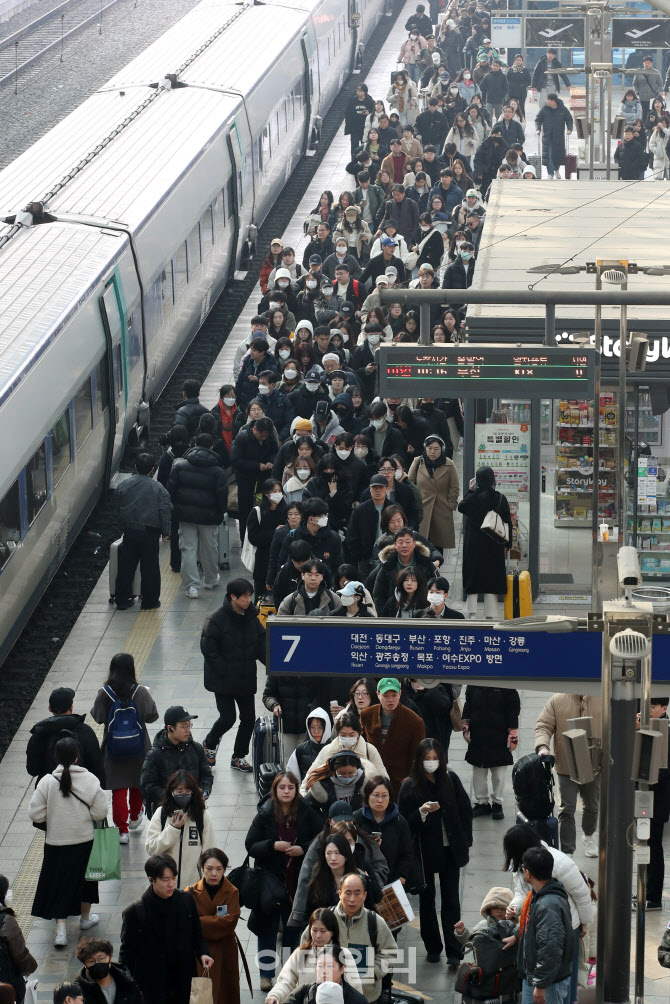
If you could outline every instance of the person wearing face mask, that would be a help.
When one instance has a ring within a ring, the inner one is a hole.
[[[236,350],[233,362],[233,377],[236,382],[244,361],[248,355],[251,343],[257,336],[267,340],[270,350],[273,349],[276,341],[268,332],[267,318],[262,314],[258,314],[251,318],[251,329],[248,335],[241,340]]]
[[[375,322],[371,322],[365,325],[362,334],[362,343],[358,345],[352,356],[352,367],[357,375],[365,401],[371,401],[375,394],[377,375],[376,353],[382,337],[382,330],[380,325]],[[383,286],[389,285],[384,275],[384,278]]]
[[[489,136],[480,144],[475,155],[473,165],[473,175],[479,186],[481,192],[486,196],[492,182],[497,175],[498,170],[504,158],[505,148],[500,127],[494,126]]]
[[[431,283],[441,262],[444,248],[442,235],[433,225],[430,214],[428,211],[422,213],[419,219],[419,226],[414,236],[415,243],[412,249],[415,255],[415,267],[419,267],[419,280],[421,277],[421,269],[430,270],[431,274]],[[430,285],[421,284],[430,289]],[[416,281],[412,280],[411,286]]]
[[[274,580],[273,593],[274,604],[277,608],[285,597],[295,592],[300,584],[302,567],[305,561],[309,560],[311,556],[311,548],[305,540],[293,540],[289,547],[289,559],[280,569]]]
[[[473,244],[466,241],[461,245],[457,258],[446,268],[441,285],[443,289],[466,289],[471,287],[474,275],[475,257]],[[455,299],[450,305],[452,309],[458,309],[463,305]]]
[[[140,780],[143,801],[149,816],[164,797],[168,780],[176,771],[186,771],[195,778],[205,798],[209,797],[213,782],[213,774],[202,745],[194,741],[191,732],[191,721],[199,716],[190,715],[182,706],[171,706],[164,712],[164,727],[154,737],[152,747],[147,754],[143,764]]]
[[[455,772],[448,769],[443,751],[438,741],[430,737],[419,744],[410,776],[403,783],[398,801],[399,810],[408,823],[412,834],[415,853],[423,869],[425,887],[420,893],[420,931],[429,963],[438,963],[444,946],[448,965],[455,966],[461,962],[463,950],[454,933],[454,926],[460,918],[459,885],[460,871],[469,861],[469,849],[472,844],[472,810],[468,796]],[[436,910],[436,875],[440,881],[442,938],[439,929]]]
[[[198,863],[203,849],[217,845],[214,826],[199,788],[193,776],[182,770],[174,773],[168,780],[163,800],[156,809],[148,825],[145,841],[146,855],[169,854],[177,861],[177,887],[182,888],[199,880]]]
[[[272,476],[283,484],[295,473],[292,465],[298,456],[310,456],[315,464],[326,451],[324,446],[315,442],[313,437],[311,421],[305,418],[297,417],[292,421],[290,438],[282,445],[272,465]]]
[[[358,714],[354,711],[343,710],[337,715],[333,729],[333,734],[330,742],[321,749],[309,769],[317,770],[328,763],[329,759],[337,753],[355,753],[359,758],[360,764],[366,775],[371,776],[384,770],[382,759],[378,751],[371,743],[367,743],[361,736],[361,726]],[[347,608],[343,606],[340,616],[344,616]],[[301,793],[306,794],[306,786]]]
[[[333,453],[328,453],[319,460],[317,468],[317,474],[307,483],[303,499],[320,499],[328,504],[328,522],[332,530],[339,531],[345,528],[350,515],[353,502],[353,497],[350,484],[347,477],[335,470]]]
[[[324,275],[321,281],[319,295],[314,302],[314,315],[318,326],[330,329],[331,325],[336,325],[340,319],[339,309],[344,299],[335,293],[335,284],[334,280]],[[317,333],[315,352],[319,361],[319,355],[324,352],[319,346],[318,334]]]
[[[337,801],[345,801],[354,810],[362,806],[363,802],[362,792],[367,779],[360,757],[355,752],[343,750],[330,756],[324,765],[317,767],[312,766],[303,785],[308,803],[321,811],[327,812],[330,805]]]
[[[337,434],[331,450],[331,460],[336,473],[347,481],[352,495],[352,501],[358,499],[369,483],[369,476],[367,467],[363,461],[357,457],[354,451],[354,436],[348,432]],[[349,397],[348,393],[344,396]]]
[[[340,536],[329,525],[329,513],[330,503],[315,497],[304,500],[303,512],[299,526],[286,536],[282,545],[279,557],[280,564],[284,564],[288,556],[288,549],[292,540],[306,540],[310,545],[312,555],[326,565],[333,576],[338,567],[344,560],[342,542]],[[338,596],[336,606],[341,605]]]
[[[400,431],[388,422],[388,412],[386,403],[382,401],[377,401],[370,407],[371,423],[363,432],[373,445],[376,453],[380,456],[390,455],[394,453],[402,453],[404,449],[404,439]]]
[[[75,981],[81,989],[84,1004],[143,1004],[144,998],[141,990],[125,967],[113,961],[113,945],[105,939],[86,937],[80,940],[76,952],[76,957],[82,964],[82,968]]]
[[[293,407],[286,394],[277,389],[278,378],[275,370],[269,369],[261,371],[258,375],[258,393],[263,400],[263,406],[266,416],[273,422],[280,442],[288,438],[292,421],[294,417]]]
[[[338,371],[329,378],[331,385],[331,393],[334,393],[332,406],[340,424],[347,434],[351,436],[359,432],[362,427],[362,422],[354,416],[353,403],[350,392],[344,389],[346,385],[346,374],[342,371]],[[343,383],[343,388],[341,392],[335,394],[336,388]]]
[[[25,986],[24,977],[33,973],[37,968],[38,964],[26,947],[24,936],[16,919],[14,911],[11,907],[13,896],[8,880],[4,875],[0,875],[0,937],[5,942],[8,955],[14,968],[15,974],[11,981],[15,996],[15,1004],[22,1004],[25,997]]]
[[[254,590],[257,603],[264,596],[272,591],[272,581],[268,581],[269,554],[274,532],[278,526],[286,522],[286,505],[281,485],[271,477],[263,482],[261,504],[252,508],[248,518],[246,530],[250,543],[256,547],[253,566]]]
[[[276,309],[278,305],[285,309],[285,324],[289,331],[294,331],[298,309],[297,299],[291,285],[289,269],[279,268],[276,273],[275,281],[258,305],[259,314],[266,314]]]
[[[337,611],[333,612],[332,616],[345,616],[351,618],[357,617],[362,618],[371,618],[376,615],[369,608],[366,601],[366,591],[363,583],[356,581],[350,581],[338,592],[341,598],[343,606]]]
[[[317,757],[329,743],[332,730],[330,715],[322,708],[318,707],[309,712],[306,718],[306,726],[307,740],[296,747],[289,759],[287,765],[287,770],[291,773],[300,781],[305,778]]]
[[[303,384],[303,377],[296,360],[289,353],[289,358],[285,361],[280,382],[277,386],[278,391],[282,393],[288,397],[293,391],[298,389]]]
[[[355,278],[360,278],[362,272],[360,265],[354,256],[349,253],[349,248],[347,238],[340,235],[334,242],[335,246],[335,252],[324,259],[322,267],[322,275],[334,282],[336,265],[346,264],[348,266],[350,275]]]
[[[272,271],[268,278],[268,284],[271,289],[277,276],[277,272],[280,268],[289,270],[290,276],[290,285],[294,286],[302,276],[305,269],[295,261],[295,252],[293,248],[287,246],[283,248],[281,259],[281,265]],[[287,288],[283,286],[279,288]]]
[[[481,95],[480,89],[476,82],[472,79],[472,73],[468,67],[459,73],[455,81],[458,87],[460,95],[468,106],[475,95]]]
[[[310,420],[315,410],[318,400],[329,401],[328,391],[324,381],[324,369],[319,365],[314,365],[305,374],[304,380],[298,388],[291,393],[291,404],[295,414],[304,420]],[[310,421],[309,434],[313,432]]]
[[[312,457],[298,455],[289,468],[290,475],[283,485],[283,491],[286,502],[302,501],[308,481],[315,476],[317,468],[315,463]]]

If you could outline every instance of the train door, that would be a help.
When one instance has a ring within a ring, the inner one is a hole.
[[[110,388],[110,415],[111,421],[107,452],[106,473],[106,483],[108,486],[112,475],[119,468],[125,445],[128,390],[127,330],[125,316],[125,303],[121,281],[117,271],[108,281],[99,300],[106,341],[107,353],[108,384]]]
[[[312,141],[312,121],[315,108],[314,95],[314,75],[315,69],[318,65],[318,61],[314,59],[314,50],[310,36],[306,31],[302,36],[301,42],[304,64],[303,91],[305,110],[305,129],[303,141],[303,153],[306,154],[310,148]]]

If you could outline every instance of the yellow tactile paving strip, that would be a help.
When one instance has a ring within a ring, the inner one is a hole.
[[[144,611],[140,610],[123,646],[123,650],[134,656],[137,678],[141,676],[142,670],[179,588],[181,581],[180,576],[173,573],[169,567],[169,548],[161,565],[161,608]],[[34,918],[30,913],[43,858],[44,832],[37,830],[15,879],[11,882],[14,895],[12,904],[25,938],[33,925]],[[89,723],[97,733],[100,741],[104,728],[89,719]]]

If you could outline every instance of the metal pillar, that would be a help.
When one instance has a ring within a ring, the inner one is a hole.
[[[467,396],[464,400],[464,439],[463,462],[463,494],[466,494],[469,483],[475,474],[474,446],[475,442],[476,408],[476,400]]]
[[[541,399],[531,399],[531,428],[529,487],[529,532],[528,565],[534,599],[539,593],[539,564],[541,508],[541,480],[542,474],[541,451]]]
[[[420,306],[420,331],[419,344],[426,345],[430,344],[430,316],[431,314],[430,303],[421,301]]]
[[[626,351],[627,339],[627,306],[622,304],[620,314],[620,346],[619,369],[619,385],[618,390],[620,403],[617,427],[616,473],[617,487],[616,497],[617,501],[617,515],[619,530],[619,540],[623,541],[624,528],[627,521],[626,498],[625,455],[626,423],[626,401],[627,379]],[[626,289],[626,283],[622,288]]]
[[[603,545],[598,543],[599,525],[599,466],[600,438],[600,412],[599,408],[600,388],[600,357],[598,354],[598,367],[596,377],[596,386],[594,402],[593,437],[593,480],[592,503],[592,572],[591,595],[591,609],[594,613],[602,609],[600,601],[599,588],[599,563],[603,562],[604,556]],[[602,305],[596,304],[595,311],[594,334],[595,338],[594,347],[597,353],[601,353],[602,343]],[[600,272],[596,270],[595,276],[596,290],[602,290],[602,282]]]
[[[556,307],[554,303],[547,303],[545,307],[545,338],[544,343],[548,346],[556,346]]]
[[[636,1004],[644,1004],[645,943],[646,898],[647,894],[647,863],[637,863],[637,904],[636,927],[635,978],[635,994]],[[651,654],[642,661],[641,681],[640,728],[645,729],[650,729],[651,666]],[[639,790],[648,791],[649,785],[641,782],[638,784]]]

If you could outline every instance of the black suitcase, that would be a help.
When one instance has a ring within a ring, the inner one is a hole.
[[[263,800],[270,794],[273,782],[278,773],[282,770],[281,764],[277,763],[264,762],[259,767],[258,790],[259,800]]]
[[[257,719],[255,723],[252,738],[252,760],[254,780],[257,790],[260,794],[259,783],[259,777],[261,766],[270,764],[283,765],[283,745],[281,733],[282,729],[281,716],[267,715]]]
[[[559,844],[558,821],[556,817],[550,816],[544,819],[529,819],[519,811],[516,818],[517,824],[529,824],[548,845],[553,847],[559,850]]]

